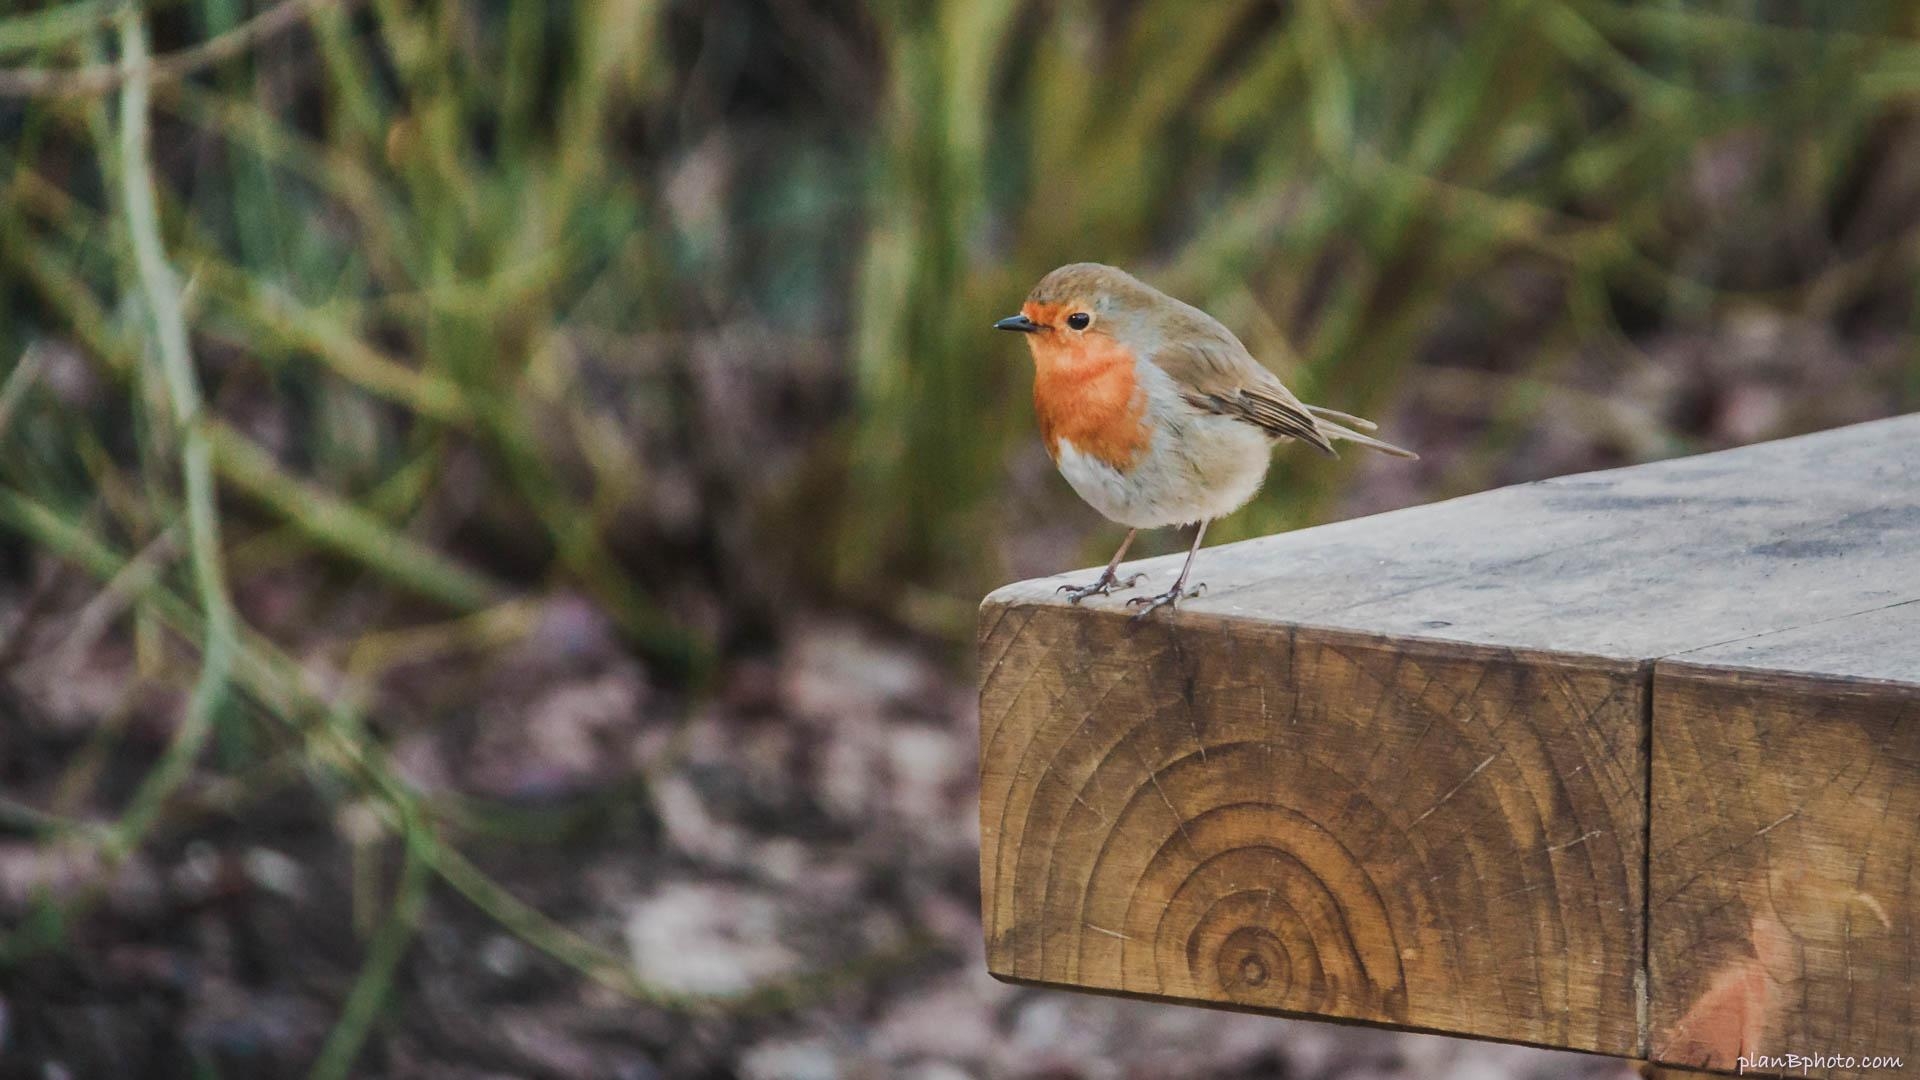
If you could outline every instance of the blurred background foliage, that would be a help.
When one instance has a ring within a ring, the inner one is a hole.
[[[1114,538],[1053,476],[1032,435],[1024,350],[987,329],[1049,267],[1081,258],[1119,263],[1220,315],[1307,399],[1375,417],[1424,461],[1280,465],[1256,504],[1218,527],[1221,541],[1520,480],[1755,440],[1915,408],[1920,372],[1911,330],[1920,253],[1920,5],[1902,0],[1455,0],[1439,3],[1122,0],[469,0],[15,2],[0,10],[0,667],[8,669],[5,821],[40,845],[80,845],[100,874],[295,786],[317,816],[364,812],[358,832],[334,830],[366,963],[339,987],[322,1066],[347,1070],[400,966],[434,878],[561,961],[665,1009],[676,1005],[604,948],[519,902],[455,848],[556,843],[586,815],[624,844],[663,812],[646,788],[680,768],[674,751],[555,810],[426,784],[386,757],[404,729],[448,710],[418,690],[422,665],[481,665],[575,623],[606,628],[604,652],[644,672],[649,714],[677,733],[827,612],[850,613],[945,664],[949,727],[965,734],[965,655],[976,598],[995,583],[1104,557]],[[0,971],[75,948],[77,890],[39,892],[0,951]],[[65,727],[40,693],[102,683]],[[383,875],[366,836],[402,838]]]

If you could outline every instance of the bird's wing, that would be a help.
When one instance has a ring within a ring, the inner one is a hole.
[[[1250,423],[1275,435],[1303,441],[1329,456],[1337,456],[1314,413],[1280,382],[1277,376],[1256,361],[1238,339],[1222,325],[1204,313],[1190,307],[1183,311],[1151,359],[1172,378],[1188,402],[1197,408]]]

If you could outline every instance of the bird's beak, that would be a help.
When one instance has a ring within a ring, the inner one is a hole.
[[[995,329],[1028,333],[1040,331],[1043,327],[1031,320],[1022,313],[999,320],[992,325]]]

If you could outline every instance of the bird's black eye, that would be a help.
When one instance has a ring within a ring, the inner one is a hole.
[[[1077,331],[1086,329],[1092,321],[1091,315],[1085,312],[1077,312],[1067,316],[1066,323],[1069,328]]]

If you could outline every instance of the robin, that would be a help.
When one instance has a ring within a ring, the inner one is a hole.
[[[1104,516],[1130,529],[1100,578],[1086,586],[1062,586],[1072,602],[1136,585],[1144,575],[1118,579],[1116,569],[1140,529],[1197,524],[1191,549],[1171,588],[1157,596],[1131,598],[1128,605],[1145,605],[1135,619],[1199,593],[1205,585],[1185,586],[1208,523],[1245,505],[1264,481],[1274,444],[1296,441],[1335,457],[1334,441],[1346,441],[1408,459],[1418,455],[1368,435],[1376,424],[1338,411],[1304,404],[1218,320],[1112,266],[1078,262],[1051,271],[1031,290],[1019,314],[1000,320],[993,327],[1025,334],[1035,363],[1034,400],[1039,430],[1049,454],[1073,489]]]

